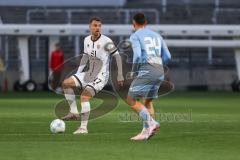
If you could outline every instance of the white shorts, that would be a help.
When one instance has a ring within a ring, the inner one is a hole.
[[[74,80],[76,87],[79,87],[81,89],[85,89],[83,88],[89,87],[93,89],[95,93],[95,94],[102,90],[107,83],[108,81],[109,74],[108,73],[100,72],[96,77],[92,77],[88,74],[90,73],[84,72],[80,72],[82,73],[77,73],[72,76],[71,78]]]

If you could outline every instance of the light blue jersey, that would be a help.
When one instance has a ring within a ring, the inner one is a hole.
[[[157,64],[162,66],[168,62],[171,58],[171,55],[162,37],[157,33],[147,28],[143,28],[136,31],[136,32],[131,35],[130,40],[132,44],[133,54],[134,52],[133,59],[133,63],[136,64]]]
[[[162,37],[157,33],[150,30],[151,29],[143,28],[137,31],[131,35],[130,40],[132,44],[133,54],[134,52],[133,59],[133,65],[132,72],[137,73],[136,77],[131,84],[129,90],[128,95],[135,98],[140,97],[153,99],[158,97],[158,91],[161,84],[164,79],[164,72],[163,65],[167,63],[171,59],[171,55]]]

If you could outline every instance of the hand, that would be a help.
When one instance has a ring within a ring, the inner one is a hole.
[[[117,82],[120,87],[122,87],[124,83],[124,79],[122,75],[121,74],[117,76]]]
[[[119,81],[117,82],[120,87],[123,87],[124,81]]]

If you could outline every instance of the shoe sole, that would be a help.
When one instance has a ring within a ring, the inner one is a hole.
[[[73,133],[73,135],[85,135],[89,133],[87,133]]]

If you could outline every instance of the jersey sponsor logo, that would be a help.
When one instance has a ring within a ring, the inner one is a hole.
[[[96,51],[92,50],[91,54],[89,54],[93,57],[96,57]]]

